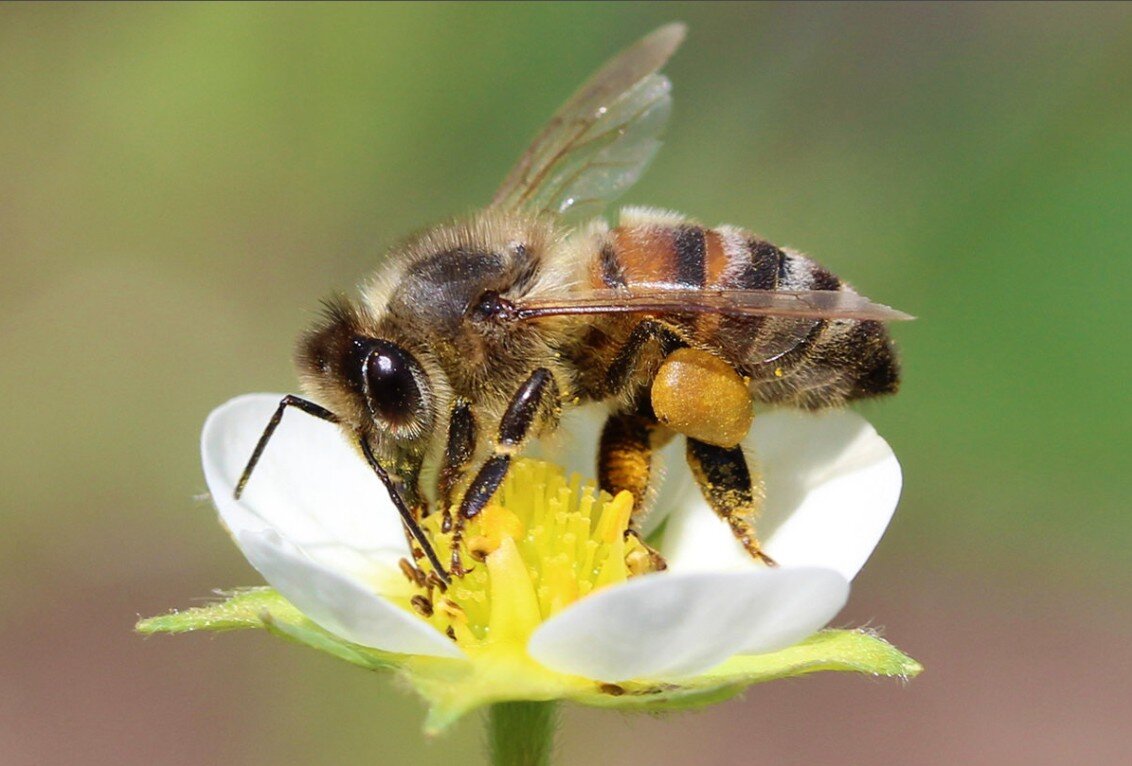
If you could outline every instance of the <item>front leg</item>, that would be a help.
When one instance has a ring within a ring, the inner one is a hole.
[[[446,524],[450,522],[449,511],[453,502],[453,497],[467,466],[474,454],[476,442],[476,424],[469,402],[460,398],[453,407],[450,415],[446,447],[438,478],[438,496]]]
[[[455,523],[452,542],[452,574],[458,576],[464,573],[460,560],[459,546],[466,522],[480,513],[501,485],[508,471],[512,455],[519,451],[539,416],[550,405],[557,406],[559,395],[558,386],[551,372],[545,368],[539,368],[532,373],[512,398],[501,420],[493,453],[480,469],[464,494]]]

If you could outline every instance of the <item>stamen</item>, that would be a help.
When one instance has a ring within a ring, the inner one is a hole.
[[[627,491],[613,498],[584,483],[576,473],[567,479],[556,465],[522,458],[517,460],[491,503],[467,525],[460,555],[482,562],[446,588],[426,561],[401,561],[401,568],[410,585],[404,596],[403,606],[425,619],[469,651],[473,652],[503,645],[522,647],[539,624],[579,599],[606,586],[655,570],[658,557],[628,528],[633,502]],[[420,523],[443,561],[451,557],[452,536],[449,513],[431,515]]]

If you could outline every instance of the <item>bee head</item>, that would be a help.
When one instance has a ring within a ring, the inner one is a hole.
[[[426,361],[396,339],[381,336],[357,308],[345,300],[338,299],[328,304],[325,320],[301,339],[297,355],[297,362],[304,391],[313,399],[323,403],[347,425],[361,433],[378,437],[378,441],[413,442],[428,434],[434,422],[437,405]]]

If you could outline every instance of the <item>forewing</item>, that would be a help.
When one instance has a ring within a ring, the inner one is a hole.
[[[671,85],[667,78],[657,72],[682,42],[686,28],[678,23],[661,27],[604,65],[557,111],[506,178],[493,200],[494,207],[556,213],[576,218],[594,214],[636,182],[660,146],[659,138],[671,110]]]
[[[872,301],[849,289],[830,291],[709,290],[666,286],[661,288],[610,290],[600,289],[574,293],[566,297],[524,301],[515,305],[515,316],[521,320],[552,316],[618,314],[669,315],[679,317],[707,314],[735,317],[765,318],[751,327],[750,351],[752,362],[767,362],[778,358],[798,346],[823,319],[840,319],[890,321],[913,319],[910,315]]]
[[[772,316],[819,320],[826,319],[846,319],[888,321],[908,320],[914,318],[904,312],[873,302],[852,290],[717,290],[674,286],[660,288],[598,289],[574,292],[567,296],[525,301],[516,305],[517,316],[522,319],[556,315],[638,313],[683,315],[709,313],[733,316]]]

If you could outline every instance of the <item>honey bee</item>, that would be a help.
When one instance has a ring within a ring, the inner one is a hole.
[[[636,530],[647,507],[654,452],[677,435],[685,437],[687,461],[708,503],[752,556],[768,562],[753,528],[763,494],[761,479],[740,448],[757,403],[819,409],[895,392],[900,381],[896,357],[883,322],[909,317],[868,300],[816,262],[734,226],[707,228],[682,215],[639,208],[622,210],[614,227],[595,215],[636,181],[656,152],[671,106],[671,82],[658,72],[684,39],[685,26],[670,23],[644,38],[607,63],[562,106],[518,161],[487,208],[469,218],[433,227],[393,249],[385,266],[354,300],[340,297],[328,302],[325,317],[299,341],[296,360],[304,396],[285,396],[262,434],[235,490],[238,498],[288,406],[339,425],[387,488],[399,512],[417,559],[426,558],[441,581],[466,573],[459,540],[465,523],[483,510],[504,479],[512,460],[534,438],[554,432],[565,408],[596,401],[608,407],[596,468],[600,487],[612,494],[628,489],[635,501],[632,530]],[[418,522],[437,508],[455,539],[446,569]]]

